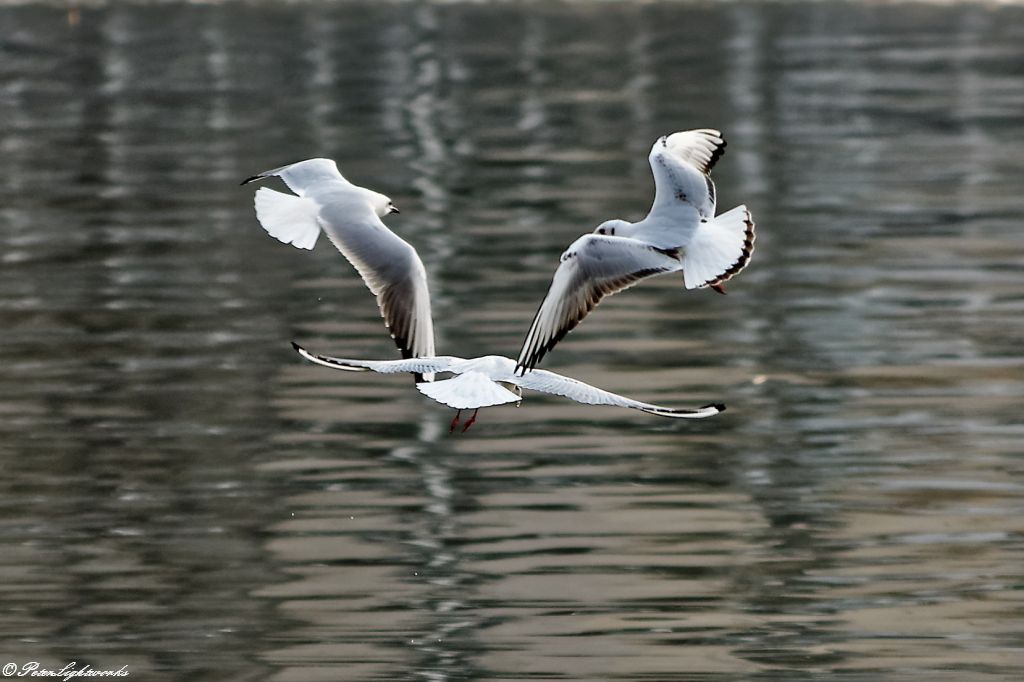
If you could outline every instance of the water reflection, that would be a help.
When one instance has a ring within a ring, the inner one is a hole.
[[[5,330],[0,372],[4,641],[7,658],[128,668],[149,678],[302,679],[761,679],[1020,675],[1021,485],[1020,218],[1023,15],[1018,7],[608,3],[594,5],[358,4],[241,5],[84,7],[75,27],[60,7],[0,7],[0,143],[7,171],[0,175],[0,308]],[[407,379],[334,375],[298,363],[286,341],[360,357],[392,357],[371,297],[329,247],[304,254],[269,241],[252,220],[251,193],[234,185],[252,172],[311,155],[335,155],[353,180],[387,191],[404,210],[392,226],[417,246],[430,272],[442,349],[455,355],[514,354],[564,245],[605,218],[642,216],[652,188],[644,154],[654,136],[680,127],[721,125],[731,143],[717,173],[721,206],[749,203],[760,226],[756,260],[724,297],[683,293],[670,277],[609,300],[550,357],[550,366],[616,391],[667,404],[725,399],[731,410],[717,420],[683,425],[536,397],[519,408],[490,409],[465,437],[447,436],[449,414],[411,392]]]

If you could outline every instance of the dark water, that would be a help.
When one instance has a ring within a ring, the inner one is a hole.
[[[1024,675],[1024,236],[1024,9],[964,4],[332,4],[213,4],[0,7],[0,662],[126,666],[137,680],[602,679],[780,680],[1019,679]],[[652,192],[646,152],[657,135],[701,125],[722,128],[731,145],[715,171],[722,209],[746,202],[759,222],[758,252],[726,296],[682,292],[670,277],[606,301],[544,364],[605,387],[664,404],[729,403],[722,417],[691,424],[532,396],[519,408],[488,409],[466,436],[447,435],[450,412],[416,394],[406,378],[335,374],[301,364],[288,341],[351,357],[395,357],[369,294],[328,243],[304,253],[270,240],[255,222],[245,176],[303,157],[333,156],[352,180],[390,194],[403,211],[389,223],[418,248],[432,276],[440,351],[456,355],[515,354],[562,248],[606,218],[643,216]]]

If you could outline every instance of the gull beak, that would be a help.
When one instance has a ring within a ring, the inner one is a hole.
[[[390,213],[400,214],[400,210],[396,207],[392,205],[389,212]]]
[[[244,180],[240,184],[242,185],[268,178],[280,174],[281,171],[286,170],[289,166],[286,165],[270,170],[259,173]]]

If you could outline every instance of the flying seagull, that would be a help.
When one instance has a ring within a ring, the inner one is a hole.
[[[435,353],[430,301],[425,270],[416,250],[386,227],[381,218],[398,210],[386,195],[354,185],[341,175],[334,160],[318,158],[298,162],[258,174],[243,181],[242,185],[277,175],[296,195],[291,195],[263,187],[257,190],[254,201],[258,220],[266,231],[281,242],[303,249],[313,249],[321,230],[355,268],[376,299],[386,325],[403,358],[430,357]]]
[[[709,287],[724,294],[723,283],[739,273],[748,263],[754,248],[754,222],[743,204],[716,217],[716,192],[709,173],[727,145],[719,130],[696,129],[661,137],[652,147],[649,158],[655,181],[655,198],[647,217],[636,223],[618,219],[602,222],[594,231],[579,238],[564,252],[518,356],[516,372],[523,375],[530,370],[605,297],[629,287],[650,276],[682,270],[685,289]]]
[[[638,401],[600,389],[578,380],[545,370],[534,370],[520,376],[515,373],[515,363],[511,358],[493,355],[467,359],[449,356],[383,361],[345,359],[314,354],[293,342],[293,347],[304,359],[329,368],[347,371],[372,371],[385,374],[408,373],[427,375],[442,372],[455,374],[453,378],[415,383],[419,391],[437,402],[458,410],[450,425],[450,432],[457,427],[463,410],[475,410],[463,427],[463,433],[474,423],[479,409],[504,404],[522,402],[522,388],[562,396],[583,404],[615,406],[636,409],[647,413],[670,418],[703,418],[715,415],[725,410],[724,404],[709,404],[696,409],[670,408]]]

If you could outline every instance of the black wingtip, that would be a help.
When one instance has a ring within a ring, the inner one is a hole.
[[[721,158],[724,154],[728,145],[724,135],[720,135],[721,143],[713,150],[711,158],[707,165],[707,172],[709,172]]]
[[[296,352],[302,353],[304,350],[304,348],[300,346],[300,345],[293,341],[291,341],[291,344],[293,348]]]
[[[708,404],[701,407],[701,409],[714,408],[720,413],[726,411],[726,405],[722,403],[711,403],[713,404]]]
[[[239,185],[244,185],[257,180],[263,179],[264,175],[256,175],[248,178],[242,181]]]

